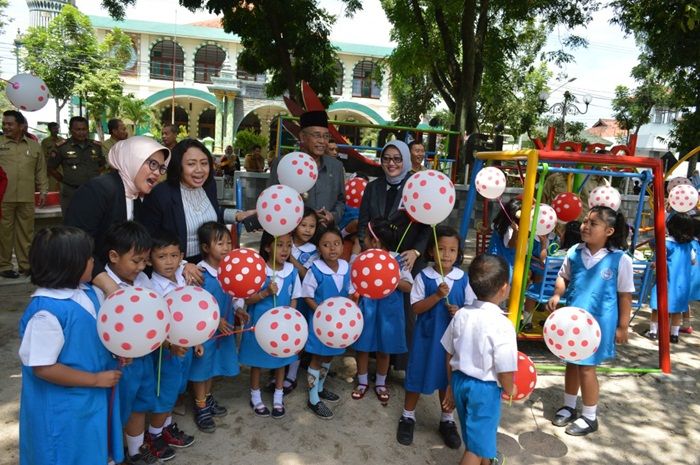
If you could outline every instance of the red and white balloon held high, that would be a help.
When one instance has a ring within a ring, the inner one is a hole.
[[[364,297],[375,299],[379,299],[387,296],[397,288],[400,276],[400,268],[397,261],[386,251],[379,249],[368,249],[357,256],[353,262],[351,269],[351,281],[357,293]]]
[[[493,166],[484,168],[478,172],[475,178],[475,185],[478,193],[488,199],[495,199],[500,197],[505,192],[506,186],[506,178],[504,172]]]
[[[23,111],[36,111],[42,108],[47,104],[49,97],[49,90],[43,80],[38,77],[31,74],[17,74],[8,81],[5,90],[7,97],[14,106]]]
[[[418,222],[429,225],[435,225],[445,220],[452,211],[455,203],[456,195],[454,185],[450,179],[440,172],[433,170],[426,170],[414,174],[408,178],[404,187],[402,199],[407,213]]]
[[[239,298],[247,298],[261,290],[266,280],[266,265],[264,260],[258,253],[251,249],[241,248],[230,252],[221,260],[218,270],[218,280],[224,291],[233,296]]]
[[[154,292],[137,286],[116,291],[107,297],[98,312],[97,327],[99,337],[103,344],[109,351],[118,356],[132,358],[144,356],[157,349],[165,339],[170,329],[171,316],[166,301]]]
[[[205,342],[213,336],[219,324],[220,312],[218,302],[210,293],[200,287],[190,286],[183,286],[175,289],[166,296],[166,301],[169,307],[172,319],[170,329],[167,338],[170,343],[183,347],[192,347]]]
[[[283,156],[278,163],[277,171],[279,183],[295,189],[298,193],[302,194],[310,190],[316,183],[318,176],[318,167],[314,159],[309,155],[303,152],[292,152]]]
[[[696,207],[698,203],[698,190],[692,185],[682,184],[678,184],[669,191],[668,200],[670,207],[677,212],[682,213],[688,212]]]
[[[303,201],[299,193],[291,187],[285,185],[277,184],[266,188],[259,196],[256,203],[256,210],[258,219],[264,230],[275,237],[287,234],[294,230],[301,221],[303,216],[304,206]]]
[[[598,186],[591,191],[588,202],[590,208],[597,206],[605,206],[610,208],[615,211],[619,210],[621,203],[621,196],[618,190],[610,186]]]
[[[552,205],[556,213],[558,220],[566,223],[577,219],[580,215],[583,209],[583,205],[579,197],[575,194],[571,192],[564,192],[557,195],[553,200]]]
[[[345,184],[345,195],[346,205],[353,208],[359,208],[361,204],[362,198],[366,187],[369,181],[359,177],[353,177],[355,178],[348,179]]]
[[[284,306],[279,306],[271,309],[264,313],[258,320],[255,326],[255,336],[256,340],[262,349],[271,356],[284,358],[297,354],[304,348],[308,337],[308,328],[307,321],[301,313],[292,307]]]

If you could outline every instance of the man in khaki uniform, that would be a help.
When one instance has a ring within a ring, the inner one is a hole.
[[[106,140],[102,144],[102,148],[105,159],[107,159],[109,151],[117,142],[127,139],[129,135],[126,127],[122,120],[114,118],[109,120],[107,125],[110,136],[110,138]]]
[[[13,110],[3,112],[2,128],[5,135],[0,136],[0,167],[7,173],[8,183],[2,203],[2,217],[0,221],[0,276],[13,279],[19,278],[19,274],[13,270],[12,261],[13,249],[17,258],[19,272],[25,274],[29,273],[29,263],[28,254],[34,231],[34,194],[36,185],[40,193],[40,206],[44,205],[48,188],[46,165],[40,144],[24,135],[23,129],[26,119],[20,112]]]
[[[81,185],[100,174],[106,165],[101,146],[93,141],[87,139],[88,133],[88,121],[83,117],[77,116],[72,118],[69,123],[70,138],[57,148],[48,161],[49,173],[61,183],[61,208],[64,215],[73,195]],[[62,167],[62,173],[57,170]]]
[[[249,172],[263,172],[265,169],[265,160],[261,153],[261,148],[259,145],[255,145],[250,153],[245,155],[244,161],[244,165],[245,169]]]
[[[41,141],[42,152],[47,162],[60,143],[62,143],[65,139],[58,135],[60,127],[58,123],[52,122],[47,125],[50,135]],[[49,177],[49,191],[55,192],[60,190],[60,184],[53,177]]]

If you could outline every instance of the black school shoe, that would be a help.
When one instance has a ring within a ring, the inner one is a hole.
[[[563,410],[569,411],[570,415],[566,416],[567,415],[556,414],[552,422],[553,426],[561,427],[565,426],[575,421],[578,416],[576,409],[565,406],[563,406],[556,410],[556,412]]]
[[[213,396],[214,395],[210,395],[206,397],[206,404],[210,409],[212,416],[217,417],[222,417],[226,416],[228,412],[226,407],[220,405],[217,401]]]
[[[575,420],[582,419],[586,423],[586,427],[581,427],[576,424],[576,422],[571,423],[565,430],[566,434],[574,436],[584,436],[590,433],[594,432],[598,430],[598,424],[597,420],[590,420],[586,417],[580,416]]]
[[[439,425],[439,432],[446,446],[452,449],[458,449],[461,445],[461,439],[457,429],[456,423],[453,421],[441,421]]]
[[[324,388],[324,390],[318,392],[319,398],[320,398],[328,402],[334,403],[339,401],[340,397],[336,394]]]
[[[397,442],[403,445],[408,446],[412,444],[413,440],[415,424],[415,419],[405,417],[402,415],[399,420],[398,427],[396,435]]]
[[[670,343],[679,343],[679,336],[677,335],[670,335]]]
[[[314,405],[309,401],[307,401],[307,405],[318,417],[322,419],[329,420],[333,418],[333,412],[321,401]]]

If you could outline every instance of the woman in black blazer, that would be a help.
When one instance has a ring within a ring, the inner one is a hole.
[[[64,220],[64,224],[84,229],[95,241],[93,283],[108,294],[117,289],[116,283],[104,272],[106,252],[104,248],[105,234],[111,226],[133,219],[140,222],[143,197],[148,195],[166,170],[170,151],[151,138],[140,136],[135,136],[119,142],[109,151],[109,163],[114,171],[92,179],[79,188],[68,206]]]

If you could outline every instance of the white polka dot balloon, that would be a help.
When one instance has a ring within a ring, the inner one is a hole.
[[[175,289],[165,297],[171,313],[171,325],[167,340],[173,344],[183,347],[192,347],[205,342],[213,336],[219,324],[220,312],[219,306],[215,298],[208,292],[200,287],[190,286],[183,286]]]
[[[254,334],[257,342],[264,351],[274,357],[287,357],[299,353],[305,346],[308,336],[308,325],[306,320],[302,314],[294,308],[287,306],[280,306],[271,309],[264,313],[258,320],[254,329]]]
[[[552,205],[554,207],[558,220],[564,222],[568,222],[576,220],[580,215],[583,209],[583,205],[578,195],[570,192],[559,193],[553,200]]]
[[[97,328],[100,339],[106,348],[115,355],[130,358],[137,358],[148,354],[157,349],[164,340],[170,329],[171,316],[166,301],[153,291],[138,287],[117,290],[106,298],[98,313]]]
[[[695,208],[698,203],[698,191],[694,186],[681,184],[676,186],[668,193],[668,200],[669,204],[676,212],[683,213],[687,212]]]
[[[553,231],[556,226],[557,220],[557,215],[554,209],[550,205],[544,204],[540,204],[539,214],[536,226],[536,235],[543,236],[548,234]],[[532,212],[534,215],[534,210]]]
[[[688,185],[692,186],[693,185],[691,181],[686,177],[677,177],[670,180],[669,181],[667,185],[667,192],[669,192],[670,193],[673,188],[679,185]]]
[[[519,351],[517,354],[517,370],[514,381],[518,391],[512,400],[522,400],[528,397],[534,390],[537,380],[537,375],[534,363],[532,361],[527,355]],[[501,397],[505,400],[510,400],[510,396],[503,392]]]
[[[347,347],[356,341],[359,337],[363,330],[364,320],[361,312],[358,306],[354,302],[347,298],[341,297],[333,297],[326,300],[319,304],[313,316],[313,326],[315,334],[322,343],[328,347],[335,348],[343,348]]]
[[[43,80],[38,77],[31,74],[18,74],[9,80],[5,90],[8,98],[12,104],[20,110],[29,111],[36,111],[44,107],[47,103],[49,99],[49,90]]]
[[[438,171],[432,170],[424,170],[410,176],[404,186],[402,199],[405,208],[410,216],[420,223],[435,225],[445,220],[453,210],[456,196],[454,184],[448,177]]]
[[[598,186],[590,192],[588,201],[590,209],[596,206],[605,206],[617,211],[621,204],[621,196],[618,190],[610,186]]]
[[[484,197],[490,199],[495,199],[501,196],[504,192],[506,188],[506,176],[500,169],[491,166],[482,169],[477,174],[475,178],[475,185],[478,192]]]
[[[355,178],[348,179],[345,184],[345,195],[346,205],[350,207],[356,208],[360,207],[364,191],[369,181],[359,177],[353,177]]]
[[[601,331],[598,322],[590,313],[583,309],[574,307],[563,307],[553,312],[546,320],[543,329],[543,337],[549,350],[560,359],[570,362],[574,362],[586,359],[596,352],[600,344],[601,338]]]
[[[256,203],[256,208],[258,219],[263,229],[275,237],[287,234],[294,230],[301,221],[303,214],[304,206],[303,201],[299,193],[291,187],[278,184],[266,188],[259,196]]]
[[[218,279],[224,291],[233,296],[239,298],[247,298],[261,290],[266,280],[266,265],[264,260],[258,253],[251,249],[241,248],[229,252],[222,260],[218,268]]]
[[[364,297],[375,299],[379,299],[387,296],[397,288],[400,276],[400,268],[398,263],[394,257],[389,253],[380,249],[368,249],[357,256],[353,262],[351,269],[351,281],[357,293]]]
[[[293,188],[299,193],[304,193],[310,190],[316,183],[318,176],[318,166],[314,159],[309,155],[303,152],[292,152],[283,156],[280,160],[277,167],[277,171],[279,183]]]

